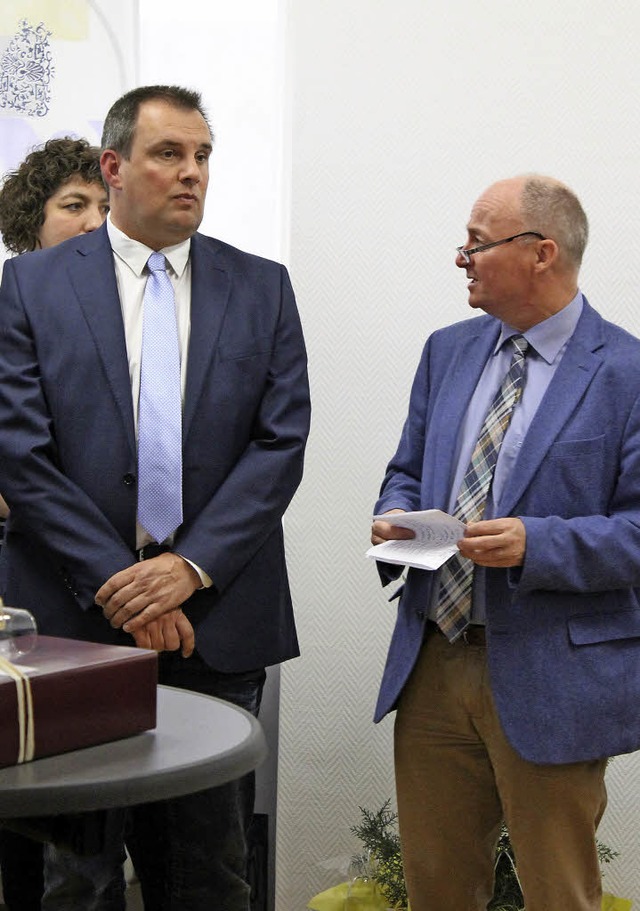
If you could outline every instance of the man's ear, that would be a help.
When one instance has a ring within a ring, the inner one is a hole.
[[[121,157],[115,150],[107,149],[101,153],[100,163],[103,179],[110,189],[119,189],[121,185],[120,173]]]
[[[537,252],[536,269],[539,271],[547,270],[551,265],[555,263],[558,257],[558,246],[554,240],[548,238],[538,242],[536,245]]]

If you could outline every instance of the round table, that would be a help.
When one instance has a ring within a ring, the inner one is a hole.
[[[7,768],[0,769],[0,819],[72,813],[133,805],[195,792],[233,780],[256,768],[267,754],[266,742],[259,722],[246,711],[219,699],[165,686],[158,686],[157,729],[124,739]]]

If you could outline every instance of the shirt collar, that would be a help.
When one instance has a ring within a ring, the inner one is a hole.
[[[137,277],[141,277],[143,273],[150,255],[154,251],[145,245],[129,237],[114,225],[109,214],[107,218],[107,230],[111,246],[115,255],[126,264]],[[166,257],[172,270],[176,276],[180,277],[186,267],[189,258],[191,238],[175,245],[163,248],[159,251]]]
[[[500,336],[493,354],[497,354],[507,340],[516,335],[524,335],[530,345],[547,363],[552,364],[561,350],[567,343],[575,330],[583,308],[583,296],[579,289],[572,301],[561,310],[522,333],[507,324],[502,322]]]

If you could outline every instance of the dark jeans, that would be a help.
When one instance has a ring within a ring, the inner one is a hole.
[[[43,891],[43,844],[17,832],[6,829],[0,829],[0,868],[4,903],[9,911],[40,911],[40,904]],[[0,547],[4,536],[5,519],[0,519]]]
[[[123,911],[124,891],[121,880],[122,830],[140,882],[146,911],[249,911],[250,892],[246,877],[247,853],[247,832],[253,811],[255,777],[251,774],[226,785],[182,797],[112,812],[119,834],[97,858],[85,858],[55,849],[48,849],[45,867],[45,895],[42,911]],[[264,669],[240,674],[224,674],[212,671],[197,654],[186,660],[177,653],[161,653],[159,682],[221,698],[258,715],[265,677]],[[97,884],[92,895],[87,894],[78,877],[89,864],[90,868],[81,880]]]
[[[4,902],[9,911],[40,911],[43,888],[43,844],[18,833],[2,829],[0,833],[0,865]]]

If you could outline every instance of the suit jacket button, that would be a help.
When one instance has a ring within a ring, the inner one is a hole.
[[[128,486],[130,486],[134,484],[136,479],[135,480],[135,475],[131,474],[132,473],[128,473],[124,475],[123,479],[123,483]]]

